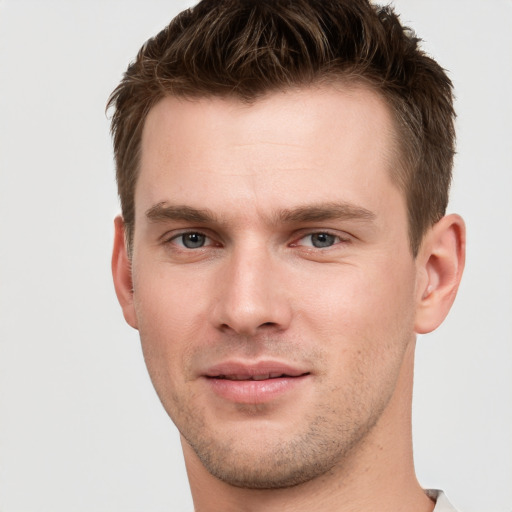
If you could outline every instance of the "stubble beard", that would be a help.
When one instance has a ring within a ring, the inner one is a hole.
[[[350,475],[357,464],[358,457],[371,437],[371,433],[388,405],[394,393],[401,367],[403,352],[395,347],[396,354],[391,357],[392,347],[382,346],[382,352],[387,355],[387,362],[379,358],[379,364],[387,366],[384,376],[376,381],[370,377],[373,369],[364,364],[365,354],[352,364],[358,370],[353,373],[353,380],[340,387],[340,382],[333,383],[335,387],[324,387],[320,404],[317,399],[310,414],[304,412],[288,422],[264,421],[266,415],[265,404],[246,407],[245,414],[247,422],[241,419],[241,427],[237,427],[235,422],[228,424],[210,416],[215,413],[209,405],[200,405],[194,393],[183,393],[183,386],[169,386],[170,375],[149,372],[161,401],[182,436],[207,471],[216,478],[232,486],[257,490],[291,488],[323,477],[334,476],[341,481]],[[322,355],[304,356],[300,359],[319,361],[317,365],[321,367]],[[267,352],[278,354],[276,349]],[[148,364],[148,368],[156,365]]]
[[[329,474],[341,474],[350,467],[352,456],[362,444],[377,422],[385,406],[373,411],[367,421],[360,424],[352,418],[340,423],[340,419],[331,417],[332,411],[326,415],[309,419],[305,432],[283,437],[268,431],[266,438],[262,436],[259,444],[235,435],[224,439],[220,436],[215,436],[209,427],[199,420],[196,414],[194,420],[185,422],[187,428],[181,428],[177,425],[183,437],[193,450],[205,468],[211,475],[232,486],[254,490],[281,489],[297,486]]]
[[[240,428],[208,417],[212,412],[208,406],[199,407],[195,397],[167,388],[168,396],[160,396],[161,401],[185,441],[191,448],[204,467],[211,475],[232,486],[257,490],[290,488],[324,477],[334,476],[340,482],[352,475],[360,455],[371,438],[371,434],[392,398],[399,373],[399,365],[394,371],[390,368],[386,379],[380,380],[377,387],[365,376],[365,372],[359,371],[356,379],[345,387],[328,388],[324,390],[322,403],[316,402],[316,415],[304,413],[287,422],[274,424],[272,420],[265,422],[265,404],[244,407],[247,423]]]

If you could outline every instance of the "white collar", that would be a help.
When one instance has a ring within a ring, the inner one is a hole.
[[[429,490],[431,489],[425,491],[428,496],[436,501],[436,505],[433,512],[457,512],[455,508],[451,504],[448,500],[443,491],[439,490]]]

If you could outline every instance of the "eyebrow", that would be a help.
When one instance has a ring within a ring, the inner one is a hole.
[[[375,213],[365,208],[346,202],[331,202],[327,203],[314,204],[301,206],[291,209],[284,209],[277,213],[277,221],[286,222],[313,222],[333,220],[350,220],[373,221],[376,217]]]
[[[207,223],[216,222],[216,216],[209,209],[199,209],[183,205],[169,205],[165,202],[159,202],[146,211],[146,217],[149,221],[156,222],[171,220],[183,221],[199,223]]]
[[[332,220],[354,220],[372,222],[377,216],[368,209],[346,202],[329,202],[327,203],[318,203],[299,206],[289,209],[284,209],[280,210],[270,217],[274,223],[297,223],[318,222]],[[169,220],[190,222],[202,224],[211,223],[220,223],[217,217],[210,209],[200,209],[184,205],[170,205],[165,202],[159,202],[146,211],[146,218],[152,222],[160,222]]]

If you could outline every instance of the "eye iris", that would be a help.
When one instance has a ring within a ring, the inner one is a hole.
[[[195,248],[199,248],[204,246],[205,240],[205,235],[198,233],[188,233],[183,235],[182,236],[182,241],[184,246],[191,249]]]
[[[310,236],[314,247],[319,248],[328,247],[334,244],[336,237],[333,235],[326,233],[317,233]]]

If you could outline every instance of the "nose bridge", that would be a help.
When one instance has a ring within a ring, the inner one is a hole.
[[[289,322],[290,312],[285,292],[279,284],[279,265],[276,257],[271,251],[268,246],[256,240],[248,240],[233,249],[230,256],[226,261],[220,285],[220,294],[217,312],[217,322],[220,327],[230,329],[244,335],[254,335],[260,328],[272,326],[283,330]]]

